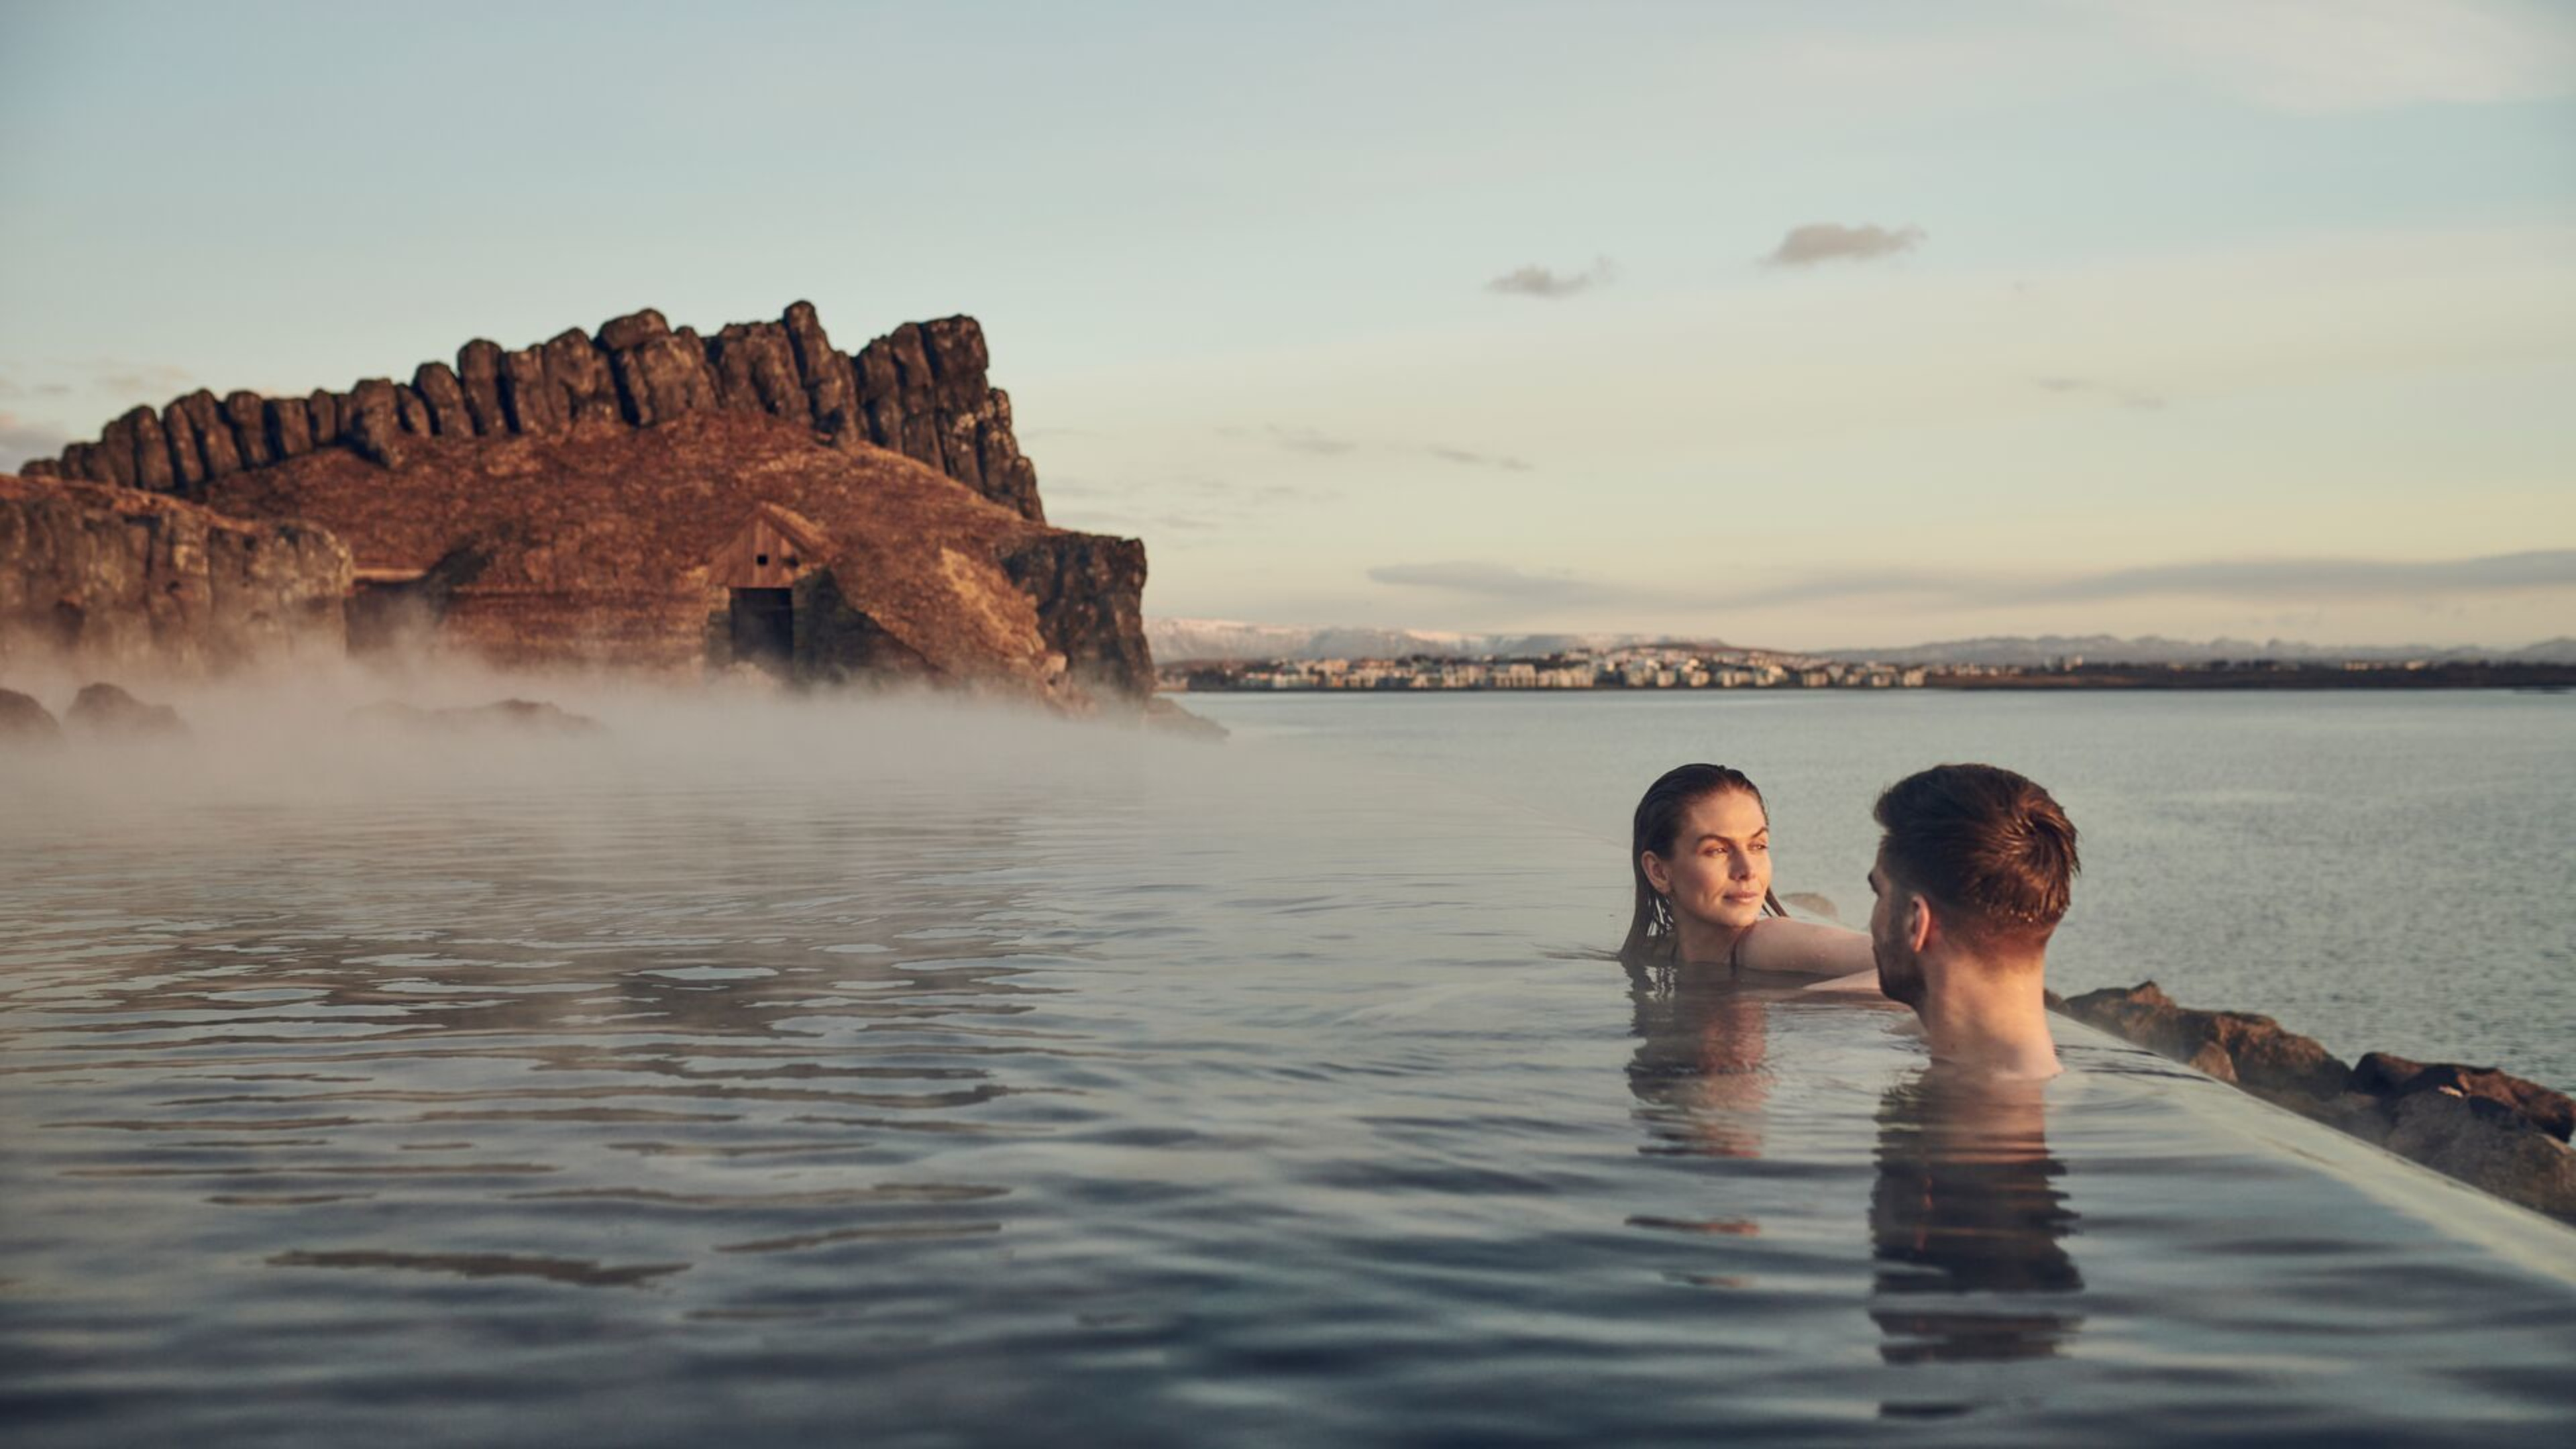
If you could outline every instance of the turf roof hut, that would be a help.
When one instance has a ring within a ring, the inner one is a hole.
[[[710,584],[729,590],[719,643],[716,619],[710,619],[709,658],[723,655],[735,661],[789,667],[794,659],[794,585],[801,576],[820,565],[835,552],[830,539],[817,525],[779,504],[762,502],[709,563]]]

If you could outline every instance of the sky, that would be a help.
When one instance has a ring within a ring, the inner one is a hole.
[[[514,347],[648,305],[705,331],[810,298],[845,348],[907,321],[967,312],[982,320],[1053,523],[1145,538],[1151,616],[1487,631],[1638,631],[1801,649],[2047,632],[2511,647],[2576,631],[2576,7],[2487,0],[2038,0],[2017,3],[1061,5],[152,4],[11,0],[0,23],[0,469],[197,386],[295,392],[408,371],[479,336]]]

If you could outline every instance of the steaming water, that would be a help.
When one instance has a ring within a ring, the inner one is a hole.
[[[2097,1037],[2067,1032],[2068,1075],[2037,1101],[1975,1101],[1925,1079],[1920,1048],[1885,1010],[1724,993],[1634,998],[1614,967],[1551,953],[1608,938],[1620,869],[1545,771],[1442,784],[1349,741],[1399,718],[1234,706],[1245,735],[1220,749],[1008,719],[897,709],[649,710],[609,700],[606,743],[286,739],[238,722],[179,752],[83,751],[1,765],[0,1407],[12,1444],[1413,1443],[1844,1441],[1868,1432],[1962,1444],[2292,1440],[2557,1443],[2576,1411],[2576,1236]],[[1852,784],[1788,783],[1775,809],[1864,809],[1875,756]],[[2117,792],[2058,768],[2077,816],[2109,842]],[[1637,750],[1635,712],[1597,715],[1604,757]]]

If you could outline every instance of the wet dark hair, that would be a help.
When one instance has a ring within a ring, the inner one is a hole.
[[[2072,879],[2080,869],[2076,829],[2047,790],[2013,771],[1984,764],[1945,764],[1915,774],[1886,789],[1873,811],[1883,830],[1881,866],[1889,876],[1959,915],[1969,936],[2044,943],[2070,906]]]
[[[1723,766],[1696,762],[1670,769],[1650,786],[1634,810],[1629,860],[1634,880],[1635,901],[1631,924],[1618,956],[1629,963],[1668,960],[1676,947],[1675,923],[1669,899],[1653,889],[1640,859],[1648,851],[1667,859],[1672,858],[1683,815],[1700,800],[1723,791],[1739,791],[1750,796],[1768,814],[1761,792],[1743,772]],[[1762,909],[1767,916],[1787,915],[1775,894],[1767,891]]]

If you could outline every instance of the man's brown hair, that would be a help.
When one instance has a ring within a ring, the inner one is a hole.
[[[2076,829],[2047,790],[2015,772],[1983,764],[1946,764],[1922,771],[1888,788],[1875,803],[1874,816],[1884,829],[1880,859],[1887,874],[1960,915],[1970,935],[2045,942],[2070,906],[2072,878],[2080,869]]]

